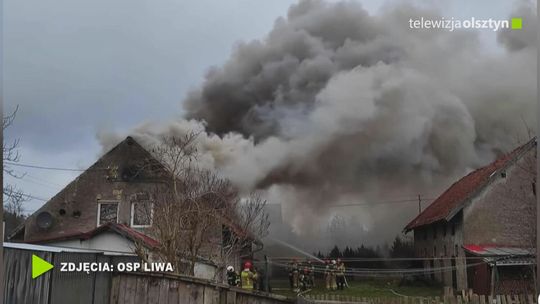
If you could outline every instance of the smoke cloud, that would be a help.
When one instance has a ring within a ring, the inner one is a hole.
[[[201,133],[198,143],[203,154],[201,165],[218,170],[246,192],[257,189],[265,192],[270,203],[281,203],[285,219],[298,235],[316,237],[318,241],[329,245],[338,240],[326,228],[335,216],[346,219],[346,228],[338,233],[349,243],[378,244],[395,236],[418,212],[417,203],[388,203],[422,195],[426,198],[434,198],[452,182],[472,169],[490,162],[499,154],[510,150],[526,137],[526,127],[536,127],[536,17],[530,7],[522,6],[516,12],[524,19],[524,30],[501,30],[497,37],[500,49],[486,49],[479,41],[479,32],[409,29],[409,18],[440,18],[437,12],[408,5],[388,6],[380,15],[371,15],[357,2],[330,3],[316,0],[303,0],[290,8],[287,16],[276,20],[274,27],[262,40],[238,43],[224,66],[211,68],[200,88],[191,91],[183,102],[186,112],[185,119],[168,123],[145,123],[130,133],[146,145],[156,144],[161,134],[182,134],[194,130]],[[99,135],[106,150],[117,143],[121,135]],[[330,206],[362,202],[371,205],[342,208]]]

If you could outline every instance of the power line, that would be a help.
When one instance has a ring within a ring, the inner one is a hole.
[[[385,270],[381,269],[376,269],[368,270],[370,269],[349,268],[344,272],[349,275],[372,276],[408,274],[426,274],[435,273],[440,271],[445,272],[456,270],[458,269],[458,265],[454,266],[433,267],[425,268],[419,268],[397,269],[389,269]],[[288,269],[290,266],[285,264],[269,261],[270,264],[280,267]],[[465,268],[469,268],[473,267],[487,263],[488,262],[479,262],[465,265]],[[315,268],[315,273],[324,273],[328,271],[326,268]]]
[[[44,201],[42,202],[46,202],[49,200],[47,199],[46,199],[38,197],[28,194],[24,194],[25,197],[30,198],[37,200]]]
[[[335,258],[330,258],[325,257],[321,258],[330,260],[335,259],[339,259],[344,262],[361,262],[394,261],[420,261],[451,260],[457,258],[455,257],[420,257],[398,258],[383,257],[377,258],[347,258],[343,257]],[[301,260],[303,259],[296,257],[268,257],[274,260],[286,261]],[[478,260],[480,257],[458,257],[461,259],[468,260],[466,259],[474,260]]]
[[[388,204],[401,203],[418,202],[418,197],[413,199],[396,200],[390,201],[373,202],[367,203],[356,203],[346,204],[334,205],[330,206],[331,208],[340,207],[360,206],[370,206],[382,204]],[[424,200],[434,200],[434,198],[421,198]]]
[[[71,171],[82,172],[86,171],[85,169],[65,168],[55,167],[51,167],[35,165],[28,164],[16,163],[7,161],[3,163],[6,164],[13,166],[29,168],[40,169],[48,170],[63,171]]]
[[[25,174],[25,176],[33,180],[37,181],[50,185],[51,187],[55,187],[55,189],[64,187],[63,185],[46,180],[29,174]]]

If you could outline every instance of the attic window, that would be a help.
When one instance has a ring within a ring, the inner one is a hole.
[[[98,211],[97,226],[100,226],[107,223],[117,223],[118,221],[118,202],[101,202],[99,203],[98,204]]]
[[[153,204],[150,202],[132,202],[131,207],[131,226],[137,228],[143,227],[147,227],[151,226],[153,214]]]

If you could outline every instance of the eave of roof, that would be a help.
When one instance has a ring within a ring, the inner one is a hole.
[[[132,241],[136,242],[140,242],[146,247],[151,249],[155,248],[159,246],[159,242],[152,238],[130,227],[123,224],[107,223],[92,230],[87,232],[79,232],[71,234],[58,237],[51,238],[37,239],[26,241],[26,243],[35,244],[56,242],[76,239],[83,240],[87,240],[103,232],[110,231],[114,232],[128,238]]]
[[[478,193],[493,180],[494,173],[505,168],[510,164],[532,148],[536,146],[536,136],[527,143],[500,157],[488,165],[475,170],[465,176],[453,184],[422,212],[409,223],[404,229],[405,233],[416,228],[444,220],[449,221],[463,208],[468,201]]]

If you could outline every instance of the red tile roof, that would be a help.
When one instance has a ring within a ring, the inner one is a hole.
[[[502,156],[486,166],[475,170],[462,178],[451,186],[431,204],[405,227],[405,231],[407,231],[442,220],[447,220],[463,207],[467,200],[478,191],[488,184],[492,174],[505,167],[531,148],[536,146],[536,138],[533,139],[509,153]]]
[[[36,239],[27,241],[26,243],[40,244],[41,243],[48,243],[58,241],[62,241],[74,239],[87,240],[103,232],[108,231],[112,231],[124,236],[133,241],[138,241],[142,243],[145,247],[150,248],[155,248],[159,246],[159,242],[156,240],[128,226],[124,224],[111,223],[107,223],[92,230],[87,232],[79,232],[71,234],[53,238],[43,239]]]

